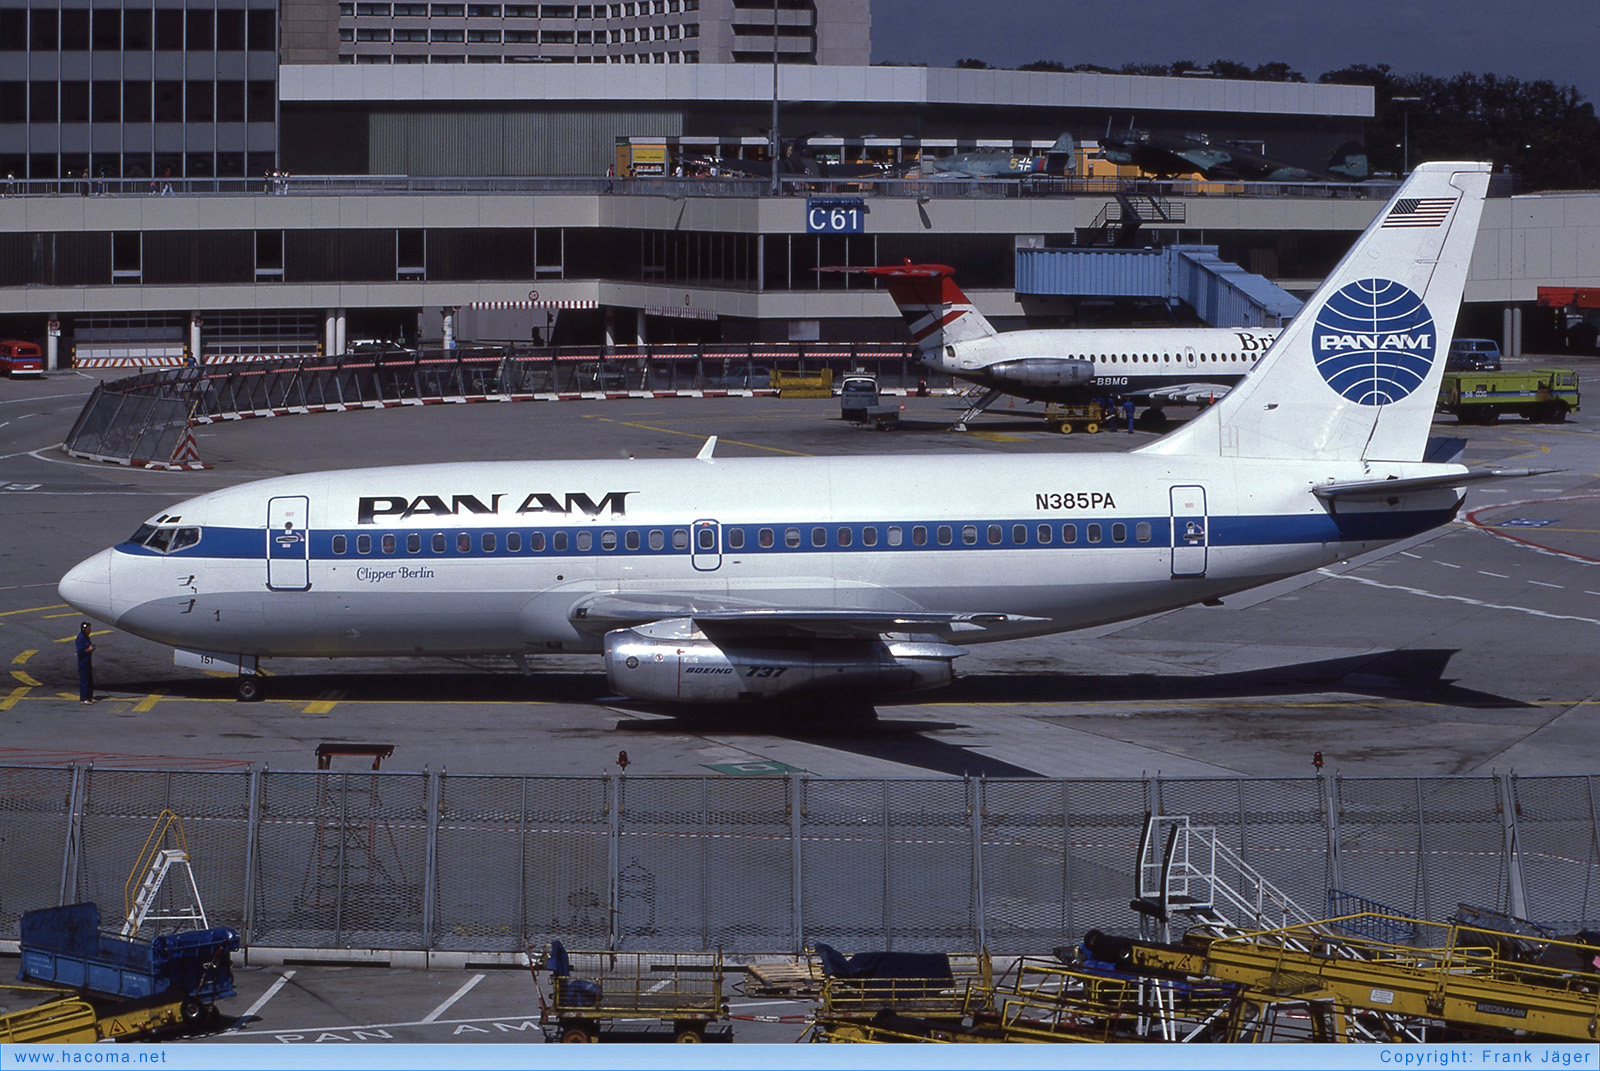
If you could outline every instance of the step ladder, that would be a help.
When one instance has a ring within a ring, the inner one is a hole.
[[[125,938],[135,937],[146,922],[169,922],[184,923],[177,929],[208,929],[209,925],[193,872],[181,818],[168,808],[161,812],[125,884],[124,894],[125,918],[120,935]],[[193,901],[187,905],[158,909],[158,897],[170,873],[179,869],[186,880]]]

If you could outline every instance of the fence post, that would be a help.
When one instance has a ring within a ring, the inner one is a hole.
[[[1417,918],[1432,918],[1429,894],[1426,825],[1423,811],[1422,776],[1415,779],[1416,814],[1417,836],[1417,857],[1415,873],[1416,886],[1413,897],[1413,907],[1418,913]]]
[[[983,822],[985,807],[985,782],[981,775],[976,779],[967,776],[969,817],[972,840],[972,898],[976,939],[975,950],[981,951],[986,948],[986,916],[984,883]]]
[[[882,789],[882,809],[880,875],[882,893],[880,918],[885,950],[893,950],[892,923],[890,913],[892,872],[890,861],[892,828],[890,804],[890,782],[883,778],[880,782]]]
[[[1523,874],[1520,863],[1520,847],[1517,824],[1517,800],[1514,774],[1508,772],[1498,777],[1499,805],[1501,815],[1506,866],[1505,870],[1507,885],[1507,909],[1512,916],[1525,919],[1529,918]]]
[[[1322,780],[1323,807],[1326,835],[1326,868],[1325,875],[1326,885],[1324,903],[1331,904],[1331,892],[1345,888],[1342,872],[1341,847],[1341,838],[1339,822],[1339,781],[1336,775]]]
[[[619,899],[620,889],[620,844],[621,774],[608,774],[608,857],[609,883],[607,932],[609,949],[617,949],[619,940],[618,923],[620,907]]]
[[[805,944],[803,886],[803,861],[802,840],[804,783],[802,774],[792,772],[788,775],[790,796],[788,809],[791,844],[791,895],[792,931],[795,935],[793,952],[797,956],[804,954]]]
[[[437,883],[439,813],[442,793],[442,771],[426,771],[428,796],[426,821],[427,825],[422,914],[422,941],[425,954],[430,953],[434,946],[435,919],[434,914]]]
[[[244,902],[242,911],[243,945],[247,951],[253,943],[255,919],[255,889],[258,877],[259,826],[261,815],[262,770],[252,767],[249,776],[247,791],[247,837],[244,882]]]
[[[67,838],[64,847],[60,887],[58,897],[58,907],[74,902],[81,844],[81,826],[84,801],[86,768],[73,764],[72,769],[72,779],[69,793]]]

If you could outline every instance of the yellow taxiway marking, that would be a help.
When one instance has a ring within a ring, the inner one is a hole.
[[[1011,435],[1002,433],[981,431],[968,431],[966,435],[988,441],[1000,443],[1029,441],[1026,437]]]
[[[597,420],[622,426],[703,440],[709,437],[707,433],[692,431],[684,431],[636,422],[623,421],[602,417],[591,417]],[[756,444],[718,437],[719,445],[729,444],[757,450],[796,456],[814,456],[808,453],[760,444]]]
[[[25,650],[13,658],[12,665],[21,665],[26,663],[33,655],[39,652],[35,649],[31,650]]]
[[[10,675],[25,686],[32,687],[42,687],[41,682],[37,681],[24,671],[18,670],[13,670]]]
[[[150,711],[165,695],[164,692],[150,693],[132,708],[132,713],[141,713]]]
[[[91,630],[89,634],[92,637],[112,634],[115,630],[110,629],[102,630]],[[74,642],[77,635],[70,635],[65,637],[57,639],[53,642],[61,643]]]
[[[332,690],[321,693],[316,699],[305,706],[304,712],[308,714],[322,714],[329,713],[334,707],[347,693],[341,690]]]
[[[73,611],[68,613],[49,614],[44,615],[46,620],[50,620],[62,618],[67,618],[81,616]]]
[[[0,710],[10,710],[21,699],[29,693],[30,688],[26,686],[22,686],[13,689],[10,693],[4,696],[0,696]]]
[[[0,611],[0,616],[11,616],[21,614],[34,613],[46,610],[66,609],[66,604],[51,604],[51,605],[7,611]],[[72,615],[59,615],[62,616],[74,616]]]

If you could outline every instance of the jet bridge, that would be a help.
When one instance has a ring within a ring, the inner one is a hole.
[[[1221,259],[1216,246],[1178,245],[1156,249],[1063,248],[1017,249],[1016,293],[1020,296],[1105,297],[1181,301],[1191,306],[1203,322],[1218,327],[1280,327],[1299,311],[1303,302],[1269,280]]]

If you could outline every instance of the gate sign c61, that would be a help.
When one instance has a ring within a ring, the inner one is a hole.
[[[862,198],[808,198],[806,205],[806,234],[863,234],[866,209]]]

